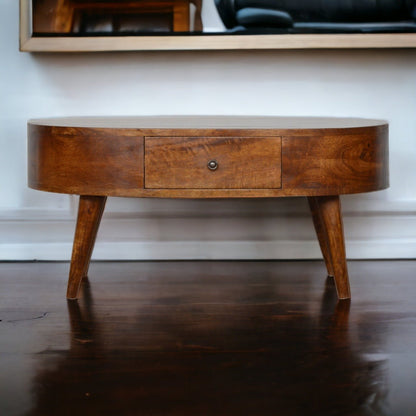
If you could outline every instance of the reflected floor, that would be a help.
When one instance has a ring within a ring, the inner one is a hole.
[[[416,261],[381,261],[349,262],[353,301],[338,302],[332,280],[326,279],[323,262],[151,262],[93,263],[80,300],[67,302],[65,297],[68,263],[0,263],[0,412],[1,416],[20,415],[319,415],[380,415],[403,416],[416,414],[416,280]]]

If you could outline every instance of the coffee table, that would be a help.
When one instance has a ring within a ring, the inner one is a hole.
[[[350,290],[346,259],[340,200],[339,195],[376,191],[388,187],[388,125],[386,121],[346,118],[193,116],[157,116],[153,117],[73,117],[30,120],[28,124],[28,182],[30,187],[38,190],[80,195],[79,206],[69,277],[67,295],[69,299],[77,299],[82,278],[86,275],[107,196],[151,198],[273,198],[289,196],[302,196],[308,199],[316,232],[329,275],[334,277],[339,299],[350,299]]]

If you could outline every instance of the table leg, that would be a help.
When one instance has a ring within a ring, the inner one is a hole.
[[[72,253],[67,292],[67,299],[77,299],[82,278],[87,275],[90,261],[95,242],[96,237],[107,198],[104,196],[80,196],[77,221]]]
[[[191,4],[192,2],[194,4],[196,8],[194,20],[194,31],[201,31],[203,30],[203,26],[201,14],[202,8],[202,1],[204,0],[191,0]]]
[[[327,236],[327,232],[324,225],[319,208],[319,205],[315,197],[308,197],[309,206],[312,216],[314,226],[318,239],[323,257],[326,265],[327,271],[328,276],[334,277],[334,272],[331,258],[329,248],[329,244]]]
[[[333,274],[336,288],[339,299],[348,299],[351,297],[346,258],[340,199],[339,196],[321,196],[317,197],[312,197],[308,198],[311,208],[314,221],[315,227],[328,270],[328,274]]]

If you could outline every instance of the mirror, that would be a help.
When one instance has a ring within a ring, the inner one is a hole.
[[[81,51],[199,49],[275,49],[320,48],[367,48],[416,47],[416,0],[386,0],[382,5],[353,0],[332,0],[324,3],[320,0],[310,0],[306,2],[299,0],[93,0],[20,0],[20,50],[25,51]]]

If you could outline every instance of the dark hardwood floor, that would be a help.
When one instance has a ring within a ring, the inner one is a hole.
[[[337,301],[333,282],[325,277],[324,262],[160,262],[92,263],[89,278],[83,285],[83,297],[78,301],[65,301],[68,263],[0,263],[0,416],[120,415],[242,416],[369,415],[410,416],[416,414],[416,261],[371,261],[349,262],[352,301]]]

